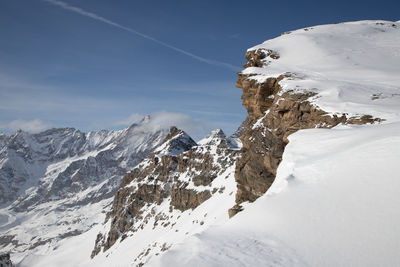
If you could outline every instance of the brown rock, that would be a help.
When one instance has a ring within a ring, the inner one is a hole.
[[[381,120],[368,115],[357,118],[347,118],[345,114],[331,116],[311,104],[308,99],[316,95],[314,92],[305,92],[300,94],[293,91],[282,92],[279,83],[282,79],[297,79],[292,74],[287,73],[276,78],[268,78],[264,83],[259,83],[250,76],[239,73],[236,86],[243,89],[242,103],[248,112],[249,125],[240,138],[242,142],[242,157],[237,160],[235,174],[237,185],[236,203],[239,204],[246,201],[252,202],[265,193],[274,181],[277,168],[282,158],[283,151],[288,141],[288,136],[298,130],[312,128],[330,128],[340,123],[359,124],[379,122]],[[266,56],[265,51],[257,50],[245,53],[249,66],[258,66],[262,63],[267,64],[264,60]],[[237,205],[228,212],[231,217],[241,210]],[[258,119],[258,127],[252,127]]]
[[[120,188],[115,195],[111,210],[106,217],[106,221],[110,220],[111,224],[109,231],[98,235],[91,256],[92,258],[103,250],[107,250],[121,237],[126,237],[128,232],[133,233],[144,228],[151,218],[155,218],[153,228],[160,224],[165,227],[170,224],[168,220],[168,215],[174,208],[181,211],[195,208],[211,197],[211,190],[196,190],[187,188],[187,182],[180,181],[179,174],[185,173],[185,177],[192,181],[194,186],[209,186],[220,172],[233,165],[239,152],[229,149],[225,141],[217,146],[217,160],[211,153],[212,148],[208,146],[195,146],[176,156],[172,155],[165,155],[160,157],[153,153],[136,168],[124,176]],[[170,199],[170,208],[164,213],[157,213],[154,207],[150,210],[149,205],[159,205],[166,199]],[[180,140],[174,137],[183,132],[171,126],[170,133],[164,141],[180,142]],[[178,147],[184,147],[180,143]],[[214,164],[215,160],[220,164]]]
[[[171,205],[177,209],[183,211],[190,209],[194,209],[202,203],[211,197],[211,194],[209,190],[198,192],[192,189],[187,189],[184,187],[178,187],[174,185],[171,191]]]
[[[239,205],[235,205],[235,206],[228,210],[229,219],[230,218],[234,216],[238,213],[244,209]]]

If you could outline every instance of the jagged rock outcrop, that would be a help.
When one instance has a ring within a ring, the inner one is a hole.
[[[1,254],[0,257],[0,267],[13,267],[13,266],[12,262],[10,258],[10,254],[6,253],[8,254]]]
[[[357,117],[349,117],[344,114],[331,115],[312,104],[309,99],[315,96],[316,92],[297,92],[293,90],[287,90],[283,91],[279,83],[284,79],[298,79],[294,74],[286,73],[275,78],[269,78],[262,82],[252,79],[252,75],[247,75],[239,73],[236,86],[243,89],[242,104],[248,111],[248,126],[240,138],[242,142],[242,157],[237,160],[235,176],[238,188],[236,196],[236,205],[228,212],[231,217],[241,210],[240,203],[248,201],[252,202],[265,193],[275,179],[277,168],[281,160],[284,149],[288,142],[287,136],[301,129],[316,128],[330,128],[340,123],[357,124],[372,123],[380,120],[368,115]],[[248,51],[245,56],[249,60],[243,67],[267,67],[271,60],[279,59],[279,54],[271,50],[259,49]]]
[[[190,209],[194,209],[206,200],[210,198],[211,194],[210,190],[206,190],[199,192],[193,189],[188,189],[184,187],[181,187],[181,185],[174,185],[171,190],[171,200],[170,205],[179,210],[184,211]]]
[[[184,132],[173,127],[162,144],[133,170],[124,176],[120,188],[115,195],[111,211],[107,215],[106,222],[110,225],[108,230],[98,234],[95,246],[91,256],[96,256],[99,252],[108,250],[120,238],[125,239],[128,235],[135,239],[135,233],[142,230],[152,222],[153,229],[159,225],[171,227],[177,222],[172,219],[171,211],[175,211],[178,214],[188,210],[193,210],[214,195],[224,191],[224,187],[213,185],[213,181],[230,167],[232,168],[239,153],[237,149],[228,148],[226,135],[220,130],[216,130],[197,144]],[[148,254],[144,253],[141,257]]]

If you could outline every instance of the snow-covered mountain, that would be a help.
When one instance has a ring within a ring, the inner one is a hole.
[[[234,202],[235,185],[233,175],[234,165],[240,143],[235,135],[227,139],[221,129],[214,131],[206,137],[209,143],[198,146],[186,133],[174,127],[167,130],[159,129],[152,124],[151,118],[147,117],[140,123],[119,131],[104,131],[84,133],[72,128],[53,129],[37,134],[31,134],[19,131],[10,136],[2,135],[1,166],[2,187],[8,198],[4,195],[2,208],[0,211],[1,251],[12,253],[13,261],[22,266],[35,266],[34,262],[41,263],[53,257],[43,257],[53,251],[64,252],[62,245],[64,241],[93,233],[97,235],[97,240],[84,240],[90,243],[91,252],[81,258],[77,257],[80,261],[89,260],[90,253],[94,259],[87,263],[97,267],[102,262],[114,263],[104,258],[115,260],[110,254],[114,254],[121,241],[137,232],[136,235],[148,235],[153,226],[148,220],[166,220],[172,209],[176,209],[174,218],[168,219],[172,229],[158,226],[176,239],[175,230],[189,221],[196,218],[198,227],[191,227],[186,234],[182,233],[181,239],[187,235],[196,233],[208,227],[198,220],[199,215],[187,215],[186,210],[195,208],[211,197],[231,199],[217,212],[216,220],[228,220],[227,210]],[[139,261],[146,261],[174,243],[166,238],[158,247],[154,246],[154,252],[143,257],[143,246],[137,246],[137,253],[135,257]],[[161,242],[156,234],[152,236],[145,243]],[[229,175],[230,181],[227,185],[230,192],[225,191],[225,182]],[[71,261],[64,261],[65,266],[71,266]],[[139,224],[142,227],[147,226],[146,230],[138,229]],[[54,262],[43,265],[53,266]],[[233,145],[232,149],[228,147],[228,143]],[[105,216],[108,220],[103,224]],[[197,193],[197,188],[203,192]],[[131,244],[127,241],[121,244]],[[144,221],[143,214],[147,214]],[[12,188],[13,194],[8,191]],[[178,175],[182,181],[177,180]]]
[[[162,143],[168,134],[168,130],[155,130],[148,126],[150,122],[146,120],[119,131],[103,131],[84,133],[72,128],[53,129],[37,134],[31,134],[21,131],[9,136],[2,136],[2,146],[0,152],[0,196],[2,207],[0,211],[0,245],[4,251],[21,252],[46,244],[52,244],[65,237],[77,235],[88,230],[92,225],[98,222],[98,218],[112,201],[115,192],[119,186],[123,175],[135,167],[141,160]]]
[[[163,152],[158,149],[142,162],[130,173],[125,176],[115,197],[111,211],[107,216],[104,227],[97,236],[96,244],[92,253],[93,260],[84,264],[92,266],[133,265],[145,264],[150,260],[158,257],[172,246],[188,237],[201,232],[216,224],[222,224],[228,220],[228,210],[234,203],[236,187],[234,178],[235,161],[240,151],[228,148],[226,136],[221,130],[215,130],[197,145],[193,144],[192,148],[186,147],[185,151],[179,154],[175,153],[176,149],[167,149],[166,145],[161,145]],[[181,131],[175,129],[170,132],[170,140],[187,140],[187,136]],[[127,253],[130,257],[124,257]],[[218,207],[214,206],[218,202]]]
[[[243,89],[243,105],[248,111],[248,116],[235,134],[227,138],[221,130],[215,130],[196,144],[186,133],[174,127],[166,131],[149,131],[148,119],[123,131],[84,134],[72,129],[49,130],[59,132],[53,142],[44,133],[33,135],[19,132],[12,136],[0,135],[1,155],[1,184],[5,193],[11,187],[14,193],[4,197],[0,218],[0,242],[4,244],[1,251],[11,251],[12,259],[20,266],[324,266],[399,266],[400,208],[398,163],[400,153],[400,22],[378,21],[361,21],[311,27],[289,32],[249,49],[245,55],[248,61],[238,75],[237,86]]]
[[[222,130],[215,130],[206,137],[207,143],[198,146],[185,132],[172,126],[166,133],[163,140],[134,168],[125,174],[113,199],[109,198],[102,201],[58,210],[59,221],[63,217],[62,223],[39,225],[49,218],[46,213],[50,204],[39,204],[42,210],[34,209],[30,213],[38,222],[34,227],[41,227],[41,231],[62,231],[63,227],[86,227],[80,231],[54,238],[49,242],[37,245],[13,254],[13,260],[21,266],[113,266],[140,265],[160,256],[172,246],[190,236],[202,232],[211,226],[224,223],[229,219],[228,210],[235,202],[236,183],[234,178],[235,162],[240,153],[236,147],[232,148],[228,147],[228,140]],[[19,223],[19,229],[7,227],[9,234],[28,229],[35,232],[35,235],[44,236],[31,228],[33,222],[26,220]],[[59,201],[51,204],[53,208],[63,207]],[[237,144],[241,143],[232,136],[229,140]],[[10,244],[9,250],[14,249]],[[218,201],[218,208],[214,205]]]

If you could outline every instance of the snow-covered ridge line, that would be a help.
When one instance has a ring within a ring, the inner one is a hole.
[[[304,31],[309,31],[315,29],[322,28],[327,26],[331,26],[343,24],[352,25],[369,25],[373,26],[380,25],[389,25],[393,27],[394,26],[398,27],[400,23],[400,20],[395,22],[383,20],[363,20],[359,21],[353,21],[343,22],[332,24],[319,25],[308,27],[306,27],[290,31],[288,31],[275,38],[271,39],[265,41],[261,44],[256,45],[247,49],[247,51],[251,51],[256,50],[260,48],[264,48],[264,44],[268,43],[270,41],[278,38],[282,36],[282,35],[286,35],[294,33],[300,33]]]
[[[388,121],[400,121],[399,99],[400,79],[399,73],[400,65],[400,54],[399,50],[400,36],[400,24],[395,22],[376,20],[378,21],[363,21],[317,26],[300,29],[267,41],[251,48],[247,51],[270,50],[275,52],[280,56],[276,58],[268,57],[262,60],[265,64],[260,67],[249,67],[243,70],[241,74],[248,75],[250,79],[262,83],[272,77],[276,78],[286,73],[291,74],[289,78],[284,79],[279,82],[284,91],[303,92],[313,92],[317,94],[312,100],[314,105],[331,114],[345,114],[349,117],[355,117],[367,114]]]

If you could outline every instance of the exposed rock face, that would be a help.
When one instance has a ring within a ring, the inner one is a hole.
[[[0,257],[0,267],[12,267],[13,265],[10,259],[10,254],[1,254]]]
[[[194,209],[206,200],[210,198],[211,194],[209,190],[198,192],[196,190],[192,189],[188,189],[184,187],[180,187],[174,185],[171,191],[171,200],[170,204],[177,209],[182,211],[190,209]]]
[[[236,86],[243,89],[242,104],[248,111],[249,126],[240,138],[242,142],[242,157],[237,160],[235,176],[238,186],[236,198],[237,205],[229,211],[231,217],[241,210],[240,203],[247,201],[252,202],[265,193],[275,179],[277,168],[282,158],[283,151],[288,141],[287,137],[298,130],[317,127],[328,128],[335,126],[340,123],[348,123],[357,124],[372,123],[380,120],[367,116],[347,118],[345,114],[331,116],[311,104],[308,100],[315,96],[315,92],[297,93],[293,91],[283,91],[279,84],[282,79],[296,79],[289,72],[276,78],[268,78],[264,83],[260,83],[248,76],[239,73]],[[278,53],[268,50],[259,49],[245,53],[248,61],[243,67],[254,66],[259,67],[268,65],[268,59],[273,60],[279,58]]]
[[[98,235],[95,246],[91,256],[93,257],[102,251],[107,251],[119,238],[124,239],[129,235],[135,238],[135,232],[140,231],[152,223],[154,228],[159,224],[166,226],[175,224],[170,213],[174,209],[177,213],[196,208],[215,194],[224,190],[224,188],[216,188],[211,185],[214,179],[228,168],[233,166],[240,151],[229,149],[225,135],[221,130],[213,131],[210,135],[201,141],[199,146],[182,131],[172,127],[163,144],[152,153],[132,171],[124,176],[120,188],[115,196],[112,208],[106,219],[109,225],[109,230]]]
[[[249,61],[243,65],[244,68],[251,67],[262,67],[269,63],[270,62],[264,59],[269,58],[274,60],[279,59],[280,57],[278,53],[272,50],[268,49],[259,49],[255,50],[250,50],[245,53],[245,58]]]

